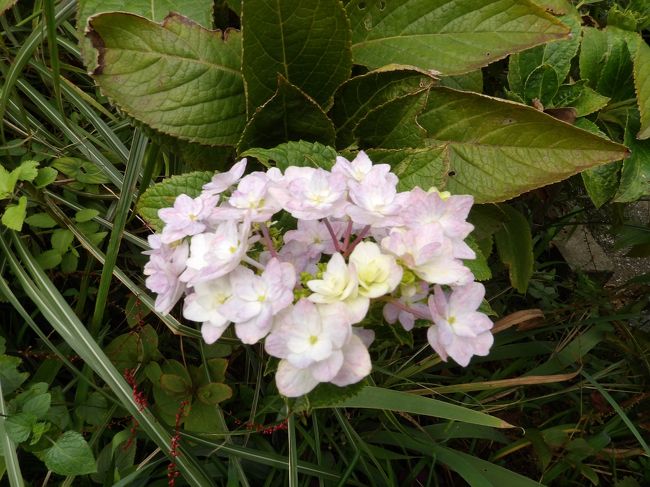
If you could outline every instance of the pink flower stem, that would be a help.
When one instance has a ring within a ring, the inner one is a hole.
[[[387,298],[385,301],[406,312],[410,313],[418,318],[427,320],[431,320],[431,317],[426,315],[426,314],[412,308],[397,299]]]
[[[277,258],[278,254],[273,244],[272,240],[270,236],[268,226],[264,223],[260,223],[260,228],[262,232],[263,238],[265,244],[272,256]]]
[[[341,252],[342,250],[340,246],[340,244],[332,227],[328,219],[329,218],[326,218],[322,220],[326,227],[332,239],[336,252]]]
[[[342,249],[345,253],[346,252],[350,242],[350,236],[351,238],[353,224],[352,220],[349,220],[347,226],[345,234],[344,241]]]
[[[357,236],[355,240],[347,247],[344,253],[344,257],[347,257],[362,240],[366,237],[370,230],[370,225],[366,225],[362,230]]]

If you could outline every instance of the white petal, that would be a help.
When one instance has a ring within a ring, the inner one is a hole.
[[[214,326],[210,323],[203,323],[201,329],[201,333],[205,342],[208,344],[212,344],[218,340],[227,328],[228,325],[222,327],[218,326]]]
[[[313,377],[320,382],[328,382],[335,377],[342,367],[344,360],[344,354],[340,351],[335,351],[326,359],[315,363],[310,366]]]
[[[280,393],[285,396],[290,397],[297,397],[305,394],[314,389],[319,382],[314,378],[309,368],[303,369],[296,368],[285,360],[280,360],[276,374],[276,384]]]
[[[366,347],[360,338],[356,335],[352,335],[343,350],[344,360],[343,364],[338,373],[330,382],[340,386],[344,386],[358,382],[371,373],[372,368],[370,356]]]

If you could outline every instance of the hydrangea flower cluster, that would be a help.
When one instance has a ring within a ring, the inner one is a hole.
[[[492,344],[491,320],[478,310],[486,291],[462,262],[476,255],[464,241],[474,228],[466,219],[474,200],[470,197],[417,188],[406,192],[397,192],[398,179],[387,164],[375,164],[361,151],[352,162],[339,156],[330,172],[321,168],[290,166],[283,173],[276,168],[244,175],[247,162],[244,158],[225,173],[217,173],[196,199],[180,194],[172,207],[159,210],[159,217],[165,224],[161,233],[150,236],[149,260],[144,269],[147,287],[157,294],[156,309],[167,314],[184,295],[183,317],[201,323],[202,336],[208,344],[214,343],[232,323],[236,336],[247,345],[263,340],[266,352],[280,359],[275,380],[281,394],[293,398],[307,393],[324,381],[343,386],[358,382],[372,371],[368,348],[374,339],[374,332],[359,326],[373,304],[383,306],[383,316],[390,325],[398,322],[406,331],[413,329],[417,319],[431,322],[426,337],[433,348],[445,362],[450,357],[465,367],[473,355],[487,355]],[[283,210],[296,219],[296,227],[281,234],[272,218]]]

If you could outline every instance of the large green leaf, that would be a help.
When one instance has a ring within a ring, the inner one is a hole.
[[[641,124],[640,129],[637,135],[637,139],[646,139],[650,138],[650,47],[646,42],[641,39],[638,48],[634,57],[634,81],[637,95],[637,99],[641,116]]]
[[[332,123],[317,103],[279,74],[277,89],[273,97],[257,110],[245,128],[238,146],[238,152],[242,152],[250,148],[270,148],[289,141],[302,140],[313,142],[319,142],[325,145],[333,146],[335,137],[334,128]]]
[[[572,60],[579,49],[581,29],[580,18],[576,11],[561,17],[562,21],[571,27],[571,37],[568,39],[550,43],[540,46],[512,55],[509,60],[508,73],[509,89],[528,101],[532,100],[526,96],[526,85],[530,84],[529,78],[535,70],[543,66],[547,66],[553,70],[559,83],[563,82],[568,75]],[[541,99],[544,104],[551,100]]]
[[[241,35],[235,31],[209,31],[188,19],[172,13],[160,24],[132,14],[120,13],[105,13],[90,18],[88,36],[99,53],[93,75],[105,94],[117,104],[123,111],[163,133],[183,139],[208,145],[235,145],[244,127],[246,119],[243,79],[241,73]]]
[[[448,168],[447,163],[444,157],[445,153],[445,147],[439,147],[392,149],[380,149],[368,150],[367,153],[374,163],[382,163],[391,165],[393,172],[399,177],[398,190],[407,191],[417,186],[425,190],[435,187],[442,190],[446,185]]]
[[[336,128],[336,139],[338,148],[344,148],[350,146],[354,141],[353,132],[357,125],[370,111],[387,102],[408,94],[420,91],[424,88],[431,86],[435,80],[430,76],[416,70],[398,69],[378,70],[351,79],[340,87],[336,94],[334,106],[331,111],[331,116]]]
[[[592,28],[584,28],[579,63],[581,78],[587,81],[590,86],[602,95],[609,97],[616,101],[631,99],[635,97],[634,92],[632,62],[627,41],[627,34],[618,29],[610,28],[603,30]]]
[[[374,147],[379,148],[394,149],[410,147],[415,148],[421,146],[427,133],[417,122],[416,117],[425,107],[429,91],[425,89],[421,90],[392,100],[374,109],[363,119],[359,123],[354,131],[354,135],[358,138],[361,147],[369,148]]]
[[[48,469],[60,475],[83,475],[95,472],[97,471],[97,466],[92,452],[88,444],[81,434],[75,431],[66,431],[45,453],[43,459]]]
[[[243,61],[242,68],[247,90],[247,104],[249,114],[273,96],[277,86],[278,73],[323,106],[328,103],[337,87],[349,77],[351,69],[350,32],[345,12],[340,0],[323,0],[316,2],[312,0],[246,0],[242,6]]]
[[[499,428],[512,428],[512,425],[498,418],[461,406],[404,392],[389,389],[367,386],[357,394],[337,405],[337,407],[380,409],[437,417],[446,419]]]
[[[586,191],[597,209],[611,199],[616,193],[619,186],[619,174],[621,167],[621,161],[616,161],[604,165],[591,168],[582,172],[581,175]],[[575,125],[606,138],[607,137],[598,127],[595,123],[585,118],[581,118],[576,121]]]
[[[481,95],[442,88],[432,88],[429,93],[427,105],[417,119],[418,124],[425,129],[431,144],[447,143],[447,157],[450,169],[447,189],[454,193],[468,193],[474,195],[477,202],[496,202],[508,199],[535,188],[565,179],[587,168],[623,158],[629,153],[624,147],[560,121],[535,109],[518,104]]]
[[[166,16],[172,12],[179,13],[193,20],[206,28],[212,28],[213,0],[79,0],[76,18],[76,23],[84,62],[88,67],[93,61],[93,54],[90,42],[83,37],[87,24],[88,18],[93,15],[104,12],[126,12],[135,14],[157,22],[163,21]]]
[[[355,63],[375,68],[390,64],[401,64],[436,70],[446,74],[460,74],[484,66],[509,54],[551,41],[568,37],[569,28],[539,7],[527,0],[408,0],[388,2],[381,0],[353,0],[346,6],[352,29],[352,52]]]
[[[621,202],[629,202],[634,201],[646,195],[650,195],[650,140],[637,140],[634,136],[638,129],[638,119],[628,119],[628,124],[625,131],[625,141],[631,150],[631,156],[623,162],[621,171],[620,184],[617,194],[615,196],[614,201]]]

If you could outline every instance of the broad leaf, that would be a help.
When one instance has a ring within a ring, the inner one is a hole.
[[[17,174],[17,180],[21,181],[27,181],[31,182],[36,178],[38,174],[38,170],[39,162],[30,160],[21,162],[19,166],[14,170]]]
[[[650,47],[645,41],[641,40],[634,58],[634,79],[639,109],[641,116],[641,124],[640,129],[637,135],[637,139],[646,139],[650,138]]]
[[[201,193],[203,185],[210,181],[214,173],[205,171],[207,172],[195,172],[174,176],[152,186],[142,195],[138,202],[137,208],[138,212],[154,229],[158,231],[162,230],[164,224],[158,217],[158,210],[162,208],[173,206],[176,197],[181,194],[185,194],[192,197],[196,197]]]
[[[5,422],[5,429],[7,434],[14,443],[22,443],[28,439],[32,431],[32,429],[38,418],[35,415],[28,412],[21,412],[9,415]]]
[[[427,106],[417,119],[419,125],[425,129],[431,144],[447,143],[447,159],[450,167],[447,189],[453,193],[473,194],[478,202],[493,202],[505,200],[532,189],[562,180],[587,168],[623,158],[629,153],[624,147],[560,121],[533,108],[481,95],[442,88],[432,88],[429,94]]]
[[[21,363],[21,359],[17,357],[0,354],[0,381],[2,390],[4,394],[10,394],[14,391],[29,377],[29,373],[17,371]]]
[[[21,196],[19,199],[17,204],[7,206],[1,220],[3,225],[11,229],[18,231],[22,229],[26,214],[27,200],[26,196]]]
[[[52,167],[69,177],[81,183],[88,184],[99,184],[108,183],[110,180],[101,169],[100,167],[88,161],[74,157],[62,157],[55,159],[52,163]]]
[[[353,131],[361,120],[372,110],[387,102],[408,94],[414,93],[431,86],[435,80],[430,76],[414,70],[398,69],[396,70],[380,70],[368,73],[351,79],[340,87],[335,96],[335,102],[330,114],[336,127],[336,140],[338,148],[345,148],[354,143]],[[448,77],[446,82],[451,82]]]
[[[207,405],[215,405],[232,397],[232,389],[226,384],[213,382],[197,388],[196,397],[202,402]]]
[[[520,212],[508,205],[500,205],[503,215],[503,227],[494,235],[497,250],[502,261],[508,268],[511,283],[514,288],[521,293],[525,293],[532,275],[534,261],[531,231],[530,226],[525,216]]]
[[[625,141],[631,150],[631,156],[623,162],[621,172],[620,185],[614,201],[621,202],[630,202],[650,194],[650,140],[637,140],[634,136],[638,129],[638,119],[629,119],[625,134]]]
[[[551,101],[557,92],[560,84],[560,80],[556,71],[550,64],[543,64],[533,70],[526,79],[523,88],[523,98],[525,102],[529,103],[535,100],[539,100],[542,104],[546,104]]]
[[[75,431],[67,431],[44,453],[43,460],[47,468],[60,475],[83,475],[96,472],[97,468],[93,454],[88,444],[81,434]]]
[[[619,186],[619,175],[621,167],[621,163],[617,161],[583,171],[581,175],[586,190],[595,207],[599,208],[613,197],[616,193]]]
[[[579,15],[575,12],[570,15],[562,16],[561,20],[571,27],[571,37],[568,39],[550,43],[540,46],[512,55],[509,60],[508,71],[508,81],[510,90],[525,98],[527,93],[526,85],[531,83],[528,80],[532,73],[543,66],[553,69],[558,83],[562,83],[568,75],[572,60],[578,50],[580,43],[581,28]],[[540,98],[544,104],[548,101]]]
[[[492,278],[492,273],[487,261],[486,257],[482,251],[479,244],[471,236],[466,239],[466,243],[472,248],[476,254],[476,259],[464,260],[463,263],[471,271],[474,276],[474,279],[478,281],[484,281]]]
[[[212,28],[213,4],[212,0],[79,0],[76,21],[79,38],[81,42],[82,57],[86,66],[90,66],[93,61],[93,55],[92,46],[88,40],[83,37],[87,25],[88,18],[101,12],[126,12],[138,15],[157,22],[163,21],[166,16],[172,12],[181,14],[191,19],[206,28]]]
[[[471,91],[479,93],[483,92],[483,77],[482,70],[478,69],[467,73],[458,75],[446,76],[440,78],[440,86],[443,86],[459,90],[467,91]]]
[[[379,409],[431,416],[446,419],[499,428],[509,428],[513,426],[498,418],[464,407],[434,399],[389,389],[367,386],[354,396],[337,405],[337,407]]]
[[[358,139],[361,147],[368,148],[372,147],[393,149],[410,147],[414,148],[422,146],[426,132],[416,121],[417,115],[422,112],[426,104],[428,94],[428,90],[424,89],[417,92],[397,98],[386,103],[373,110],[357,125],[354,134]]]
[[[587,81],[590,86],[602,95],[609,97],[616,101],[627,100],[635,97],[633,82],[632,62],[626,39],[626,35],[617,29],[611,28],[600,30],[593,28],[584,28],[579,63],[581,78]]]
[[[105,94],[125,112],[159,131],[182,139],[207,145],[235,145],[245,124],[245,104],[243,80],[241,73],[241,37],[237,31],[210,31],[180,15],[170,14],[160,25],[136,15],[121,13],[105,13],[91,18],[87,36],[100,52],[93,75]]]
[[[428,148],[384,150],[376,149],[367,151],[369,156],[374,163],[382,163],[392,165],[392,171],[399,176],[398,191],[407,191],[417,186],[425,190],[435,187],[439,189],[444,189],[447,179],[448,166],[445,157],[445,147],[433,147]]]
[[[273,96],[277,86],[278,73],[323,106],[327,105],[338,86],[349,77],[351,69],[350,32],[345,12],[340,1],[336,0],[288,0],[282,1],[260,0],[245,0],[242,7],[243,64],[242,68],[247,90],[247,104],[249,114]]]
[[[619,176],[621,165],[621,161],[616,161],[611,163],[589,169],[582,172],[581,175],[586,190],[595,207],[598,208],[611,199],[615,194],[619,186]],[[606,136],[598,127],[595,123],[585,118],[581,118],[576,121],[575,125],[606,138]]]
[[[459,74],[474,70],[513,53],[547,42],[567,37],[570,29],[542,9],[527,0],[406,0],[398,2],[387,2],[383,0],[353,0],[346,6],[352,29],[352,52],[354,62],[373,68],[391,64],[413,65],[428,70],[436,70],[445,74]]]
[[[583,117],[604,108],[610,100],[610,98],[603,96],[588,86],[583,79],[573,84],[567,84],[560,86],[552,102],[552,106],[557,107],[571,107],[575,108],[577,117]]]
[[[270,149],[253,148],[246,151],[239,156],[244,157],[254,157],[264,164],[270,166],[272,162],[279,168],[284,171],[288,166],[307,166],[323,168],[329,170],[334,165],[337,155],[336,151],[331,147],[316,142],[312,143],[304,141],[295,141],[282,144],[274,148]]]
[[[57,222],[47,213],[42,212],[31,215],[25,219],[25,223],[26,223],[33,227],[38,228],[51,228],[57,226]]]
[[[273,97],[257,110],[247,125],[237,148],[240,153],[250,148],[256,147],[265,148],[274,147],[280,144],[294,140],[305,140],[311,142],[319,142],[333,147],[335,136],[332,123],[318,104],[304,93],[281,76],[277,77],[277,89]]]

